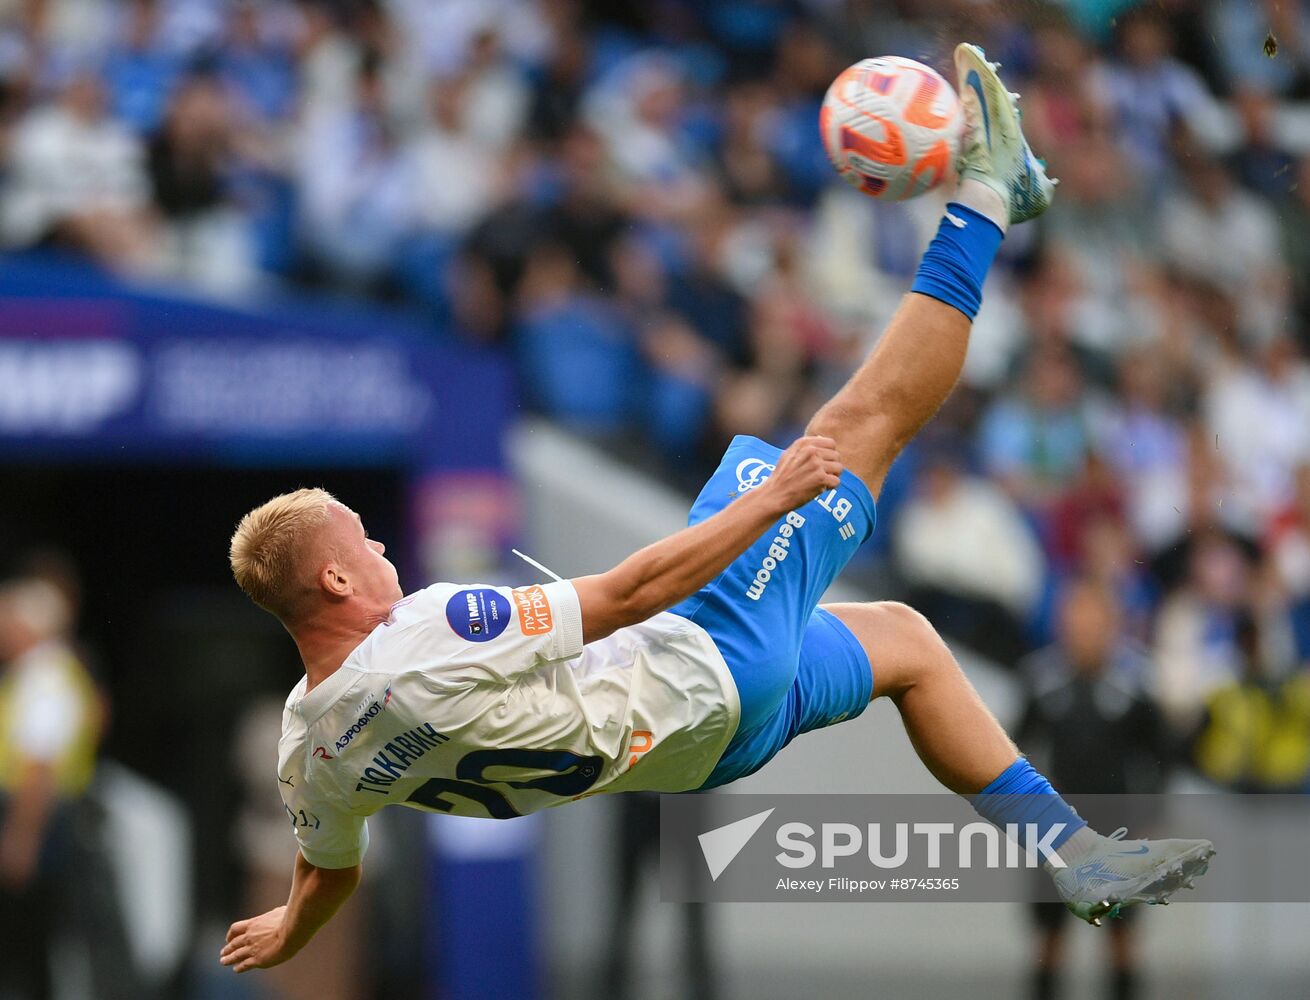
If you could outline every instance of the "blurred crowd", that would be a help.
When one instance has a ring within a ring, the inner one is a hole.
[[[1089,0],[1020,4],[973,0],[668,0],[623,4],[561,0],[120,0],[0,0],[0,239],[11,251],[74,252],[132,277],[183,281],[210,293],[245,298],[292,285],[387,299],[427,315],[432,332],[512,354],[529,405],[684,485],[696,485],[733,433],[786,440],[864,355],[895,306],[940,215],[942,196],[885,206],[844,187],[828,165],[815,128],[822,93],[841,67],[869,54],[907,54],[949,71],[949,49],[963,37],[983,43],[1023,98],[1025,129],[1062,183],[1054,210],[1009,237],[989,283],[961,389],[892,473],[879,512],[884,529],[861,565],[913,598],[942,628],[1001,662],[1042,676],[1040,648],[1057,637],[1070,588],[1094,588],[1125,648],[1107,652],[1113,684],[1154,697],[1205,773],[1226,787],[1305,788],[1310,770],[1310,134],[1310,5],[1296,0]]]

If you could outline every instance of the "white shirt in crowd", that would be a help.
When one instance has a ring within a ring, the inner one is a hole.
[[[124,127],[107,117],[95,122],[84,121],[59,106],[36,111],[17,127],[10,152],[10,174],[3,205],[3,235],[9,243],[24,243],[41,237],[49,227],[74,213],[101,209],[124,211],[143,207],[149,199],[149,187],[144,167],[144,152],[138,141]]]
[[[1026,616],[1036,603],[1042,585],[1044,561],[1035,536],[1012,501],[996,486],[979,478],[960,476],[943,497],[917,497],[905,505],[895,524],[893,543],[898,565],[909,581],[998,602],[1019,617]]]

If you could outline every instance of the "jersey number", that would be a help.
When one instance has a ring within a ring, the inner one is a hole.
[[[521,816],[503,795],[489,785],[495,783],[515,788],[539,790],[562,796],[577,796],[588,790],[601,775],[602,757],[585,756],[561,750],[506,749],[502,750],[476,750],[465,755],[455,767],[456,778],[434,778],[426,782],[410,795],[407,801],[431,810],[450,812],[456,804],[444,796],[454,795],[481,804],[492,818],[505,819]],[[492,767],[508,767],[553,772],[524,780],[516,780],[487,777],[485,772]]]

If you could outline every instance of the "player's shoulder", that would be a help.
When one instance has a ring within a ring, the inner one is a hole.
[[[289,693],[284,704],[284,731],[286,727],[286,713],[291,712],[294,708],[304,697],[307,688],[308,680],[306,676],[302,676],[298,682]]]
[[[439,582],[408,595],[393,606],[388,620],[371,637],[384,647],[422,636],[425,643],[449,644],[453,648],[460,648],[470,642],[481,643],[496,637],[512,622],[516,592],[509,587],[487,583],[461,583]]]
[[[402,626],[413,623],[431,621],[434,617],[444,618],[448,607],[453,606],[457,600],[466,604],[470,596],[490,592],[500,595],[508,592],[508,588],[488,583],[469,583],[437,582],[408,594],[392,606],[388,624]]]

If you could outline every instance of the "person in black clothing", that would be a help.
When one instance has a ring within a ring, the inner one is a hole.
[[[169,105],[163,125],[149,141],[147,163],[155,204],[162,215],[169,220],[188,220],[226,203],[226,175],[232,150],[232,132],[227,103],[220,81],[213,74],[198,72],[183,81]]]
[[[1044,770],[1060,793],[1099,795],[1146,794],[1160,791],[1164,781],[1167,740],[1161,715],[1144,690],[1150,663],[1124,639],[1118,600],[1108,588],[1088,580],[1076,580],[1066,586],[1060,604],[1058,642],[1029,656],[1020,666],[1028,685],[1028,696],[1016,739],[1022,747],[1038,750],[1046,759]],[[1050,1000],[1057,995],[1057,976],[1061,965],[1067,912],[1059,902],[1034,903],[1034,916],[1041,934],[1032,992],[1034,1000]],[[1114,979],[1111,995],[1117,1000],[1130,1000],[1137,993],[1131,915],[1127,919],[1109,921]],[[1084,815],[1094,826],[1100,817]]]
[[[627,794],[620,797],[618,850],[615,859],[616,892],[600,995],[616,1000],[624,1000],[640,994],[633,966],[633,947],[642,877],[649,865],[659,863],[660,797],[654,794]],[[683,928],[682,952],[683,988],[681,995],[693,1000],[714,1000],[719,995],[718,976],[714,960],[710,926],[705,904],[692,902],[680,906]]]

